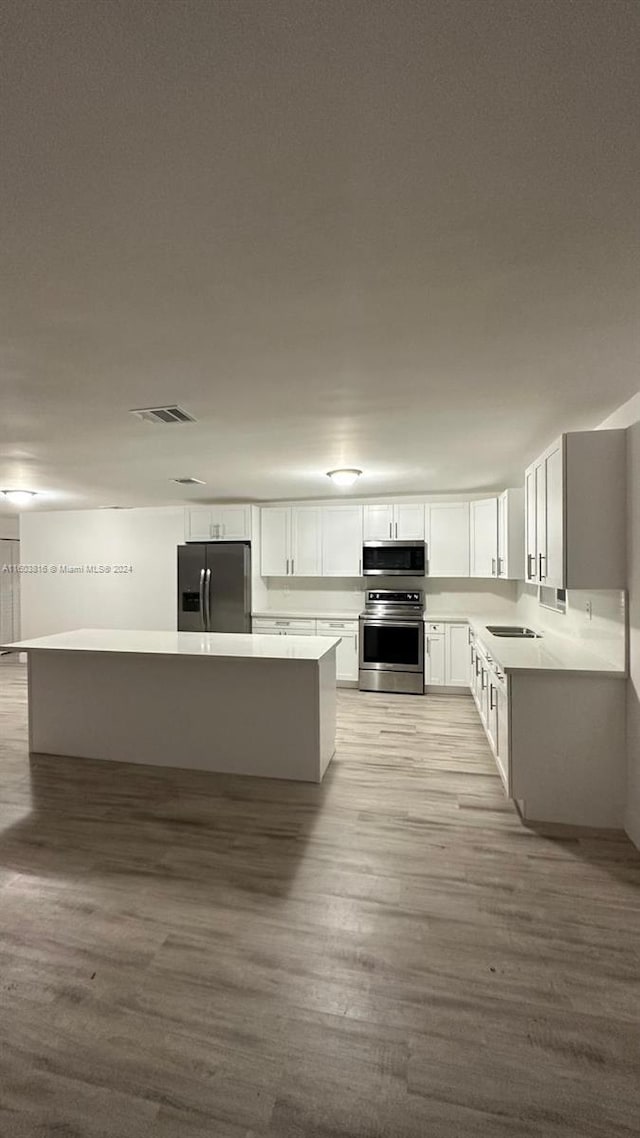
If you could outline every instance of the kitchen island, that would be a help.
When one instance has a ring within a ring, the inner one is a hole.
[[[7,649],[28,654],[29,752],[227,773],[320,782],[335,751],[337,638],[182,632],[82,629],[5,645]]]

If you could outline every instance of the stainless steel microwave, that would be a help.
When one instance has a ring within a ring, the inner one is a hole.
[[[424,541],[398,541],[389,540],[385,541],[366,541],[363,545],[363,576],[399,576],[412,577],[425,575],[426,546]]]

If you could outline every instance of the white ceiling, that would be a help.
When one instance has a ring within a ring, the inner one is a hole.
[[[187,499],[309,497],[332,493],[323,472],[338,465],[358,465],[366,472],[355,494],[480,489],[519,482],[525,463],[561,429],[592,426],[638,389],[638,126],[640,5],[633,0],[401,0],[112,0],[35,0],[2,5],[2,202],[0,486],[41,490],[44,508],[165,503]],[[127,409],[176,401],[199,419],[195,426],[150,426],[128,416]],[[197,492],[170,485],[171,476],[207,479]]]

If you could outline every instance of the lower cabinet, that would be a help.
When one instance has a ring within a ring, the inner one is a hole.
[[[358,645],[358,621],[296,618],[255,617],[252,624],[253,632],[265,635],[325,636],[340,640],[336,653],[336,674],[338,682],[357,682],[359,668]]]
[[[439,686],[469,688],[469,663],[468,624],[461,622],[426,622],[425,627],[425,685],[430,686]]]
[[[444,686],[446,682],[446,675],[445,660],[446,656],[445,645],[445,633],[425,630],[425,684],[433,686]],[[427,628],[441,627],[432,625]]]
[[[497,764],[507,794],[511,794],[511,776],[509,730],[509,703],[508,680],[497,664],[471,634],[469,648],[471,667],[471,691],[480,715],[489,744]]]

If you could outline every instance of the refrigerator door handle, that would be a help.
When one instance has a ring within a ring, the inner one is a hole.
[[[205,569],[201,568],[200,572],[199,595],[200,612],[203,631],[206,630],[204,604],[204,591]]]
[[[205,609],[206,631],[211,631],[210,624],[211,626],[211,597],[210,593],[211,585],[211,569],[207,567],[205,578]]]

